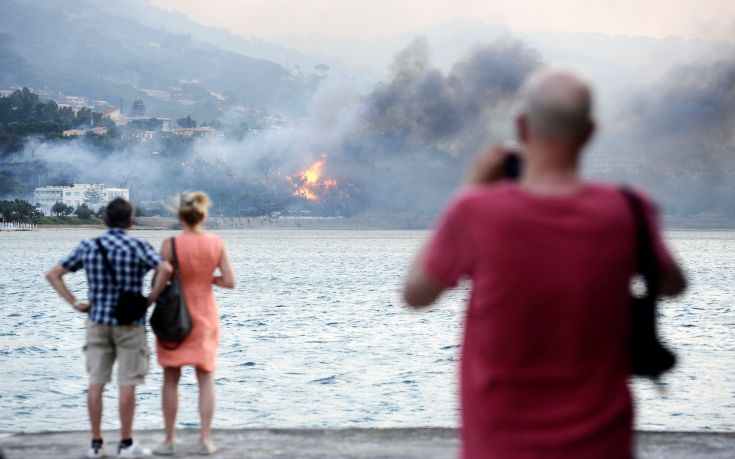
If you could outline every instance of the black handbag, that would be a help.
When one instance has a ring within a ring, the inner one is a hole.
[[[164,290],[156,300],[156,306],[150,319],[150,323],[154,333],[160,340],[161,345],[166,349],[176,349],[190,333],[193,327],[193,322],[185,298],[181,281],[178,261],[176,253],[175,238],[171,238],[172,262],[174,273]]]
[[[624,187],[620,190],[625,197],[634,216],[636,231],[636,258],[639,272],[646,287],[643,295],[633,297],[630,310],[631,324],[629,346],[630,370],[633,375],[653,379],[657,379],[676,365],[676,357],[673,352],[663,345],[658,337],[657,326],[657,304],[659,289],[660,272],[651,232],[640,197],[634,191]]]
[[[96,241],[97,247],[103,259],[105,269],[111,277],[114,286],[121,290],[119,294],[114,313],[118,325],[130,325],[136,322],[140,319],[145,316],[148,307],[147,298],[138,292],[124,291],[118,282],[114,269],[108,257],[107,251],[101,242],[100,237]]]

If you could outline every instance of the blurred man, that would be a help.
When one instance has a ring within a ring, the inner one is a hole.
[[[432,304],[445,289],[454,287],[462,276],[472,279],[472,291],[466,319],[461,368],[462,458],[565,458],[631,458],[632,405],[627,383],[629,374],[628,349],[630,280],[635,270],[635,218],[625,198],[615,186],[583,181],[579,174],[580,153],[594,132],[591,88],[574,74],[559,71],[546,71],[531,78],[524,88],[522,110],[515,123],[524,155],[520,181],[504,180],[504,165],[511,150],[496,145],[479,157],[469,179],[470,186],[460,193],[445,212],[431,240],[407,276],[404,295],[407,303],[417,308]],[[644,198],[655,239],[663,295],[677,294],[685,287],[682,274],[661,240],[653,206]]]
[[[133,208],[129,202],[119,197],[109,203],[106,209],[104,220],[109,229],[101,238],[84,241],[69,255],[47,273],[46,278],[63,299],[80,312],[88,313],[85,350],[87,370],[89,374],[88,407],[92,431],[92,440],[86,457],[101,457],[105,455],[101,430],[103,394],[105,384],[110,382],[113,364],[118,360],[119,406],[121,429],[121,440],[117,449],[117,457],[134,458],[151,456],[151,451],[132,441],[132,427],[135,408],[135,386],[143,383],[148,370],[149,359],[145,328],[145,315],[131,325],[121,325],[117,323],[116,310],[121,288],[112,281],[112,276],[107,271],[100,248],[104,247],[117,281],[129,291],[141,293],[145,274],[152,269],[157,269],[156,282],[148,298],[148,305],[152,304],[163,289],[173,270],[170,264],[162,259],[148,243],[130,237],[126,232],[132,225]],[[75,272],[82,268],[86,271],[90,303],[78,301],[62,279],[68,272]]]

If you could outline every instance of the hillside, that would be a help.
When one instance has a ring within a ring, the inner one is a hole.
[[[91,1],[71,0],[61,3],[38,0],[4,0],[0,7],[0,87],[29,86],[37,90],[83,96],[96,100],[101,99],[118,106],[121,97],[128,102],[140,97],[152,111],[177,115],[194,109],[181,109],[175,98],[183,98],[189,106],[210,111],[234,105],[261,107],[276,107],[283,110],[298,109],[299,103],[315,84],[315,78],[296,76],[278,64],[262,59],[256,59],[206,43],[194,41],[189,35],[177,34],[137,22],[132,18],[115,15]],[[144,89],[166,91],[170,97],[151,97]]]
[[[123,17],[132,19],[144,25],[163,29],[176,34],[190,35],[194,40],[213,44],[225,50],[236,52],[250,57],[272,61],[288,69],[300,68],[304,71],[309,71],[319,64],[326,64],[335,69],[340,69],[340,60],[331,56],[319,55],[312,53],[306,54],[284,46],[258,38],[241,36],[228,30],[204,25],[196,22],[180,12],[160,8],[155,6],[148,0],[117,0],[113,2],[99,2],[99,7],[113,14]]]

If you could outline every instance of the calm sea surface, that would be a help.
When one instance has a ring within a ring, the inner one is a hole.
[[[216,427],[345,427],[454,426],[458,423],[456,374],[466,287],[446,296],[439,307],[421,314],[405,310],[399,299],[400,282],[408,262],[428,233],[417,231],[221,231],[237,274],[238,286],[235,291],[217,291],[223,329],[217,376],[219,402],[215,420]],[[0,233],[0,431],[28,431],[86,429],[85,389],[86,381],[82,352],[85,319],[61,301],[43,279],[43,273],[81,240],[99,234],[91,230],[43,230],[34,232]],[[687,270],[693,285],[686,297],[664,303],[662,329],[680,353],[681,365],[667,380],[665,394],[646,382],[635,382],[639,428],[659,430],[735,430],[735,232],[671,232],[666,236]],[[148,384],[140,388],[136,428],[161,428],[160,399],[161,371],[153,359]],[[180,426],[198,426],[195,377],[188,368],[182,380]],[[106,392],[105,428],[118,427],[114,383]],[[70,285],[80,298],[86,297],[84,274],[69,275]],[[171,232],[137,231],[133,234],[157,245]]]

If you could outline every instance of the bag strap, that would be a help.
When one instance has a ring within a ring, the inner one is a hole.
[[[638,267],[638,271],[645,280],[647,288],[646,296],[654,298],[658,296],[659,288],[659,276],[656,252],[654,246],[651,229],[644,208],[643,202],[640,196],[630,188],[626,186],[621,186],[620,191],[626,199],[634,217],[636,232],[636,258]]]
[[[171,264],[174,268],[174,275],[178,277],[181,273],[179,271],[179,259],[177,255],[176,257],[176,237],[172,237],[171,240]]]
[[[98,249],[103,259],[103,263],[106,270],[110,275],[114,286],[118,285],[114,269],[108,257],[107,251],[101,242],[101,238],[97,238],[95,241]]]
[[[172,237],[170,241],[171,243],[172,261],[172,265],[175,271],[179,271],[179,266],[176,249],[175,238],[176,237]]]

